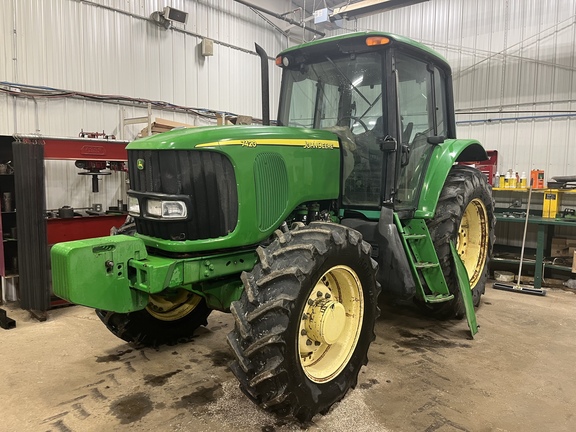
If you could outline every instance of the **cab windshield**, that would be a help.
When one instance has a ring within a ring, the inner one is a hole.
[[[321,56],[316,63],[309,63],[284,71],[281,104],[279,112],[279,124],[286,126],[331,130],[339,136],[343,146],[343,204],[358,207],[378,207],[380,203],[380,192],[382,180],[382,153],[379,148],[378,139],[384,136],[383,115],[383,61],[381,52],[371,52],[352,56],[346,55],[337,57]]]

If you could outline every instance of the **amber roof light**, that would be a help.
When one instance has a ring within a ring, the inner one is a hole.
[[[376,46],[385,45],[389,43],[390,39],[386,37],[382,36],[371,36],[366,39],[366,45],[369,46]]]

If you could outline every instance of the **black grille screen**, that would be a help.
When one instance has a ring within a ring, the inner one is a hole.
[[[238,212],[238,202],[235,175],[232,164],[226,156],[216,152],[187,150],[129,150],[129,166],[130,188],[139,193],[157,193],[175,195],[186,195],[190,197],[191,205],[188,209],[189,220],[180,221],[153,220],[137,218],[136,223],[137,231],[142,234],[169,240],[193,240],[213,238],[224,236],[233,231],[237,224]],[[143,169],[138,169],[138,160],[143,161]]]

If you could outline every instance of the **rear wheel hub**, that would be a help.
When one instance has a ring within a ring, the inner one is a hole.
[[[489,232],[488,215],[486,207],[482,201],[476,198],[470,201],[463,214],[459,229],[457,243],[456,247],[459,255],[465,266],[470,280],[470,285],[472,290],[478,282],[482,275],[488,252]]]

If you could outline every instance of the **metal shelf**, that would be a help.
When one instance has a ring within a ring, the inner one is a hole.
[[[550,254],[552,238],[554,234],[554,228],[557,226],[572,227],[576,228],[576,222],[568,221],[562,219],[544,218],[537,216],[529,216],[528,221],[529,224],[537,225],[537,240],[535,260],[524,260],[522,265],[534,267],[534,288],[541,288],[545,269],[572,272],[572,267],[544,262],[544,256]],[[525,223],[525,217],[511,218],[505,217],[501,214],[496,214],[496,218],[498,222],[520,223]],[[520,261],[516,259],[500,258],[492,258],[493,264],[510,264],[519,265]]]
[[[542,265],[544,268],[562,271],[567,271],[571,272],[572,268],[573,267],[561,265],[543,262]],[[491,261],[495,263],[519,265],[520,261],[519,259],[501,258],[492,258]],[[528,260],[530,261],[523,260],[523,266],[528,266],[532,267],[536,265],[536,260]]]
[[[572,194],[576,194],[576,189],[564,189],[546,188],[541,189],[532,189],[532,193],[537,193],[554,192]],[[493,191],[504,192],[519,192],[526,193],[530,190],[527,188],[492,188]]]
[[[560,218],[545,218],[538,216],[530,215],[528,221],[529,224],[543,225],[564,226],[569,226],[576,227],[576,220]],[[506,217],[499,213],[495,214],[497,221],[509,222],[514,223],[525,223],[525,217]]]

